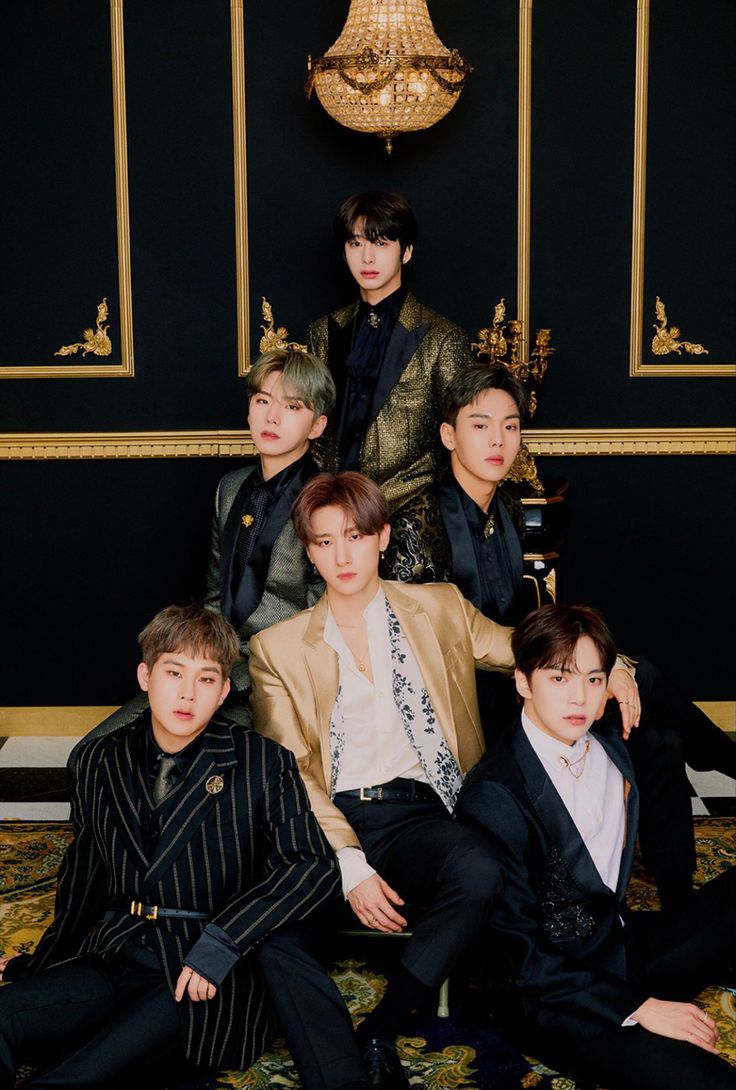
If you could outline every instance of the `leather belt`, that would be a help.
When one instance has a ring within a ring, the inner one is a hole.
[[[134,899],[130,901],[117,901],[109,906],[110,910],[125,913],[155,921],[159,918],[179,918],[199,920],[210,920],[210,914],[190,910],[170,908],[152,904],[148,904]]]
[[[408,802],[415,802],[438,801],[438,797],[435,791],[429,785],[416,780],[397,778],[385,784],[347,790],[336,793],[336,797],[358,798],[364,802],[391,802],[395,801]]]

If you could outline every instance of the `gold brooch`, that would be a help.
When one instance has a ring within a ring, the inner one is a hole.
[[[213,794],[221,792],[224,787],[224,781],[222,777],[218,775],[213,775],[206,781],[205,786],[208,793]]]
[[[494,516],[492,515],[487,518],[483,530],[483,535],[486,539],[495,533],[495,523]]]
[[[375,329],[379,326],[381,322],[381,317],[374,311],[372,310],[368,312],[367,319],[368,323],[371,327]]]
[[[253,524],[254,520],[254,516],[250,514],[246,514],[242,516],[241,521],[244,527],[248,528]]]

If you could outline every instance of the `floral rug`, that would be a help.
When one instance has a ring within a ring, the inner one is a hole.
[[[496,1032],[491,1021],[475,1008],[463,989],[455,1000],[451,991],[452,1015],[447,1019],[426,1016],[411,1027],[411,1036],[398,1038],[399,1052],[414,1090],[589,1090],[518,1052]],[[0,827],[0,954],[32,949],[52,916],[56,873],[72,832],[69,823],[43,823],[1,822]],[[298,1090],[300,1084],[287,1050],[279,1043],[246,1072],[226,1072],[181,1086],[176,1090]],[[382,947],[382,943],[362,942],[360,960],[349,958],[337,962],[332,973],[355,1019],[359,1020],[380,998],[385,987],[380,958],[376,960],[371,949]],[[697,885],[708,880],[730,865],[736,865],[736,818],[696,817],[695,821],[698,853]],[[720,1026],[722,1051],[736,1066],[736,997],[725,989],[709,988],[698,999]],[[657,907],[656,892],[641,867],[637,867],[629,892],[629,905],[640,909]]]

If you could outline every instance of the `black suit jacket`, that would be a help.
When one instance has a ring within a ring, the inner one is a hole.
[[[148,729],[148,716],[141,716],[136,722],[87,744],[80,752],[72,814],[76,835],[64,858],[59,875],[54,919],[30,958],[22,955],[10,963],[12,979],[87,953],[112,954],[129,939],[147,930],[160,960],[163,973],[172,991],[189,952],[196,967],[202,964],[208,937],[198,943],[206,922],[162,917],[155,923],[136,916],[105,911],[114,902],[135,900],[207,913],[243,955],[223,979],[213,1000],[194,1003],[186,997],[180,1005],[183,1042],[190,1060],[202,1065],[247,1068],[269,1043],[269,1007],[250,952],[267,935],[284,924],[302,919],[335,894],[339,885],[337,863],[313,815],[292,754],[276,744],[219,716],[210,722],[193,764],[160,805],[165,808],[162,831],[151,856],[145,850],[139,814],[141,800],[150,804],[148,777],[139,758],[142,732]],[[212,776],[222,779],[222,789],[211,793],[213,784]]]
[[[493,619],[505,624],[516,624],[530,611],[551,600],[542,579],[523,571],[523,512],[514,491],[506,485],[498,494],[495,507],[497,532],[504,534],[512,571],[510,581],[500,571],[496,573],[499,583],[497,601],[492,605],[484,603],[472,535],[452,474],[446,473],[430,488],[423,491],[392,517],[392,532],[382,568],[383,577],[408,582],[454,582],[466,598]]]
[[[504,888],[493,913],[492,926],[510,985],[509,1006],[521,1023],[546,1033],[591,1038],[605,1026],[621,1024],[648,996],[626,978],[626,948],[621,917],[625,917],[624,897],[631,873],[638,812],[638,795],[626,749],[614,732],[596,728],[592,730],[624,777],[627,814],[626,836],[617,889],[612,892],[602,881],[592,859],[567,810],[526,737],[519,719],[469,774],[458,801],[457,812],[461,819],[483,829],[501,849],[505,873]]]

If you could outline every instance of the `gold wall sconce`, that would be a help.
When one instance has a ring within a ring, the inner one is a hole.
[[[552,329],[537,329],[535,345],[528,360],[522,359],[523,323],[520,319],[506,320],[505,300],[502,298],[495,308],[491,326],[479,330],[477,342],[473,342],[471,347],[479,358],[487,357],[491,365],[501,365],[529,389],[529,417],[533,416],[537,407],[537,390],[543,381],[549,365],[549,357],[557,351],[551,346]],[[534,492],[541,493],[544,489],[538,477],[535,461],[526,444],[522,443],[519,453],[508,475],[511,480],[528,482]]]
[[[346,23],[339,37],[323,56],[308,60],[307,97],[315,90],[323,107],[340,125],[362,132],[372,133],[385,140],[387,153],[391,153],[396,134],[429,128],[446,115],[455,104],[472,68],[457,52],[444,46],[435,32],[425,0],[351,0]]]

